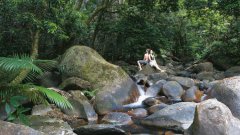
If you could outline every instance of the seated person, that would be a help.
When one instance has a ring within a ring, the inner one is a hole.
[[[149,63],[151,67],[154,67],[158,70],[162,72],[165,72],[165,70],[160,69],[160,68],[157,63],[153,52],[151,49],[150,52],[149,56],[150,58],[149,57],[150,61]]]
[[[150,49],[146,49],[146,53],[144,55],[144,59],[142,60],[138,60],[137,62],[139,67],[139,71],[143,70],[142,69],[141,65],[145,65],[149,63],[150,61]]]

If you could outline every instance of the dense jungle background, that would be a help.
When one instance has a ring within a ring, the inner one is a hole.
[[[0,56],[10,56],[16,54],[24,54],[33,55],[37,58],[44,59],[52,59],[62,55],[64,51],[73,45],[79,44],[88,46],[96,50],[107,60],[112,62],[119,61],[124,61],[131,64],[135,64],[137,60],[142,59],[144,53],[146,48],[152,48],[158,55],[158,57],[170,56],[184,62],[193,60],[206,59],[212,62],[221,69],[226,68],[233,64],[239,64],[240,55],[239,51],[240,47],[240,19],[239,21],[240,11],[239,0],[1,0],[0,5],[0,50],[1,48]]]

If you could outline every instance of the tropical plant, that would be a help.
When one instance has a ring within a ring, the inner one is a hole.
[[[17,55],[12,58],[2,57],[0,57],[0,70],[11,71],[12,73],[15,72],[20,72],[20,73],[14,80],[9,83],[4,83],[0,84],[0,101],[4,103],[5,103],[6,109],[5,109],[8,115],[8,120],[12,120],[16,118],[18,118],[24,123],[26,123],[24,117],[23,113],[29,109],[24,108],[20,105],[25,99],[19,97],[25,97],[30,101],[36,104],[44,103],[45,104],[49,104],[49,101],[57,105],[58,107],[63,108],[72,108],[72,106],[66,98],[53,90],[31,84],[20,84],[18,80],[17,82],[19,76],[21,76],[22,71],[26,71],[26,74],[32,73],[32,75],[42,74],[44,70],[48,69],[52,66],[56,64],[56,62],[48,60],[34,60],[30,57],[26,55],[18,56]],[[14,110],[11,110],[11,105]]]

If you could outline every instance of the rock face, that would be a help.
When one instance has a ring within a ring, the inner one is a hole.
[[[188,102],[180,102],[182,103],[177,103],[166,107],[154,113],[143,120],[140,122],[144,125],[162,128],[169,129],[177,130],[179,131],[183,131],[189,128],[193,121],[194,117],[195,108],[197,104],[196,103]]]
[[[175,81],[170,81],[168,82],[163,85],[163,91],[164,95],[166,95],[169,99],[177,101],[181,101],[181,97],[184,92],[184,91],[181,85]]]
[[[31,114],[34,115],[38,115],[42,116],[47,115],[48,112],[52,111],[52,110],[51,106],[42,104],[38,105],[35,105],[32,109],[32,110]]]
[[[76,117],[81,118],[88,120],[89,123],[95,123],[97,121],[98,117],[95,111],[92,106],[88,101],[88,100],[81,91],[70,91],[70,95],[71,93],[72,97],[68,98],[73,107],[73,109],[63,109],[63,112],[68,115]]]
[[[77,77],[90,82],[94,89],[99,89],[94,103],[95,105],[96,112],[101,115],[105,114],[117,108],[123,104],[128,103],[135,101],[139,94],[136,85],[132,80],[120,67],[107,62],[100,56],[97,52],[90,48],[85,46],[74,46],[69,48],[63,56],[63,58],[60,63],[60,68],[64,69],[62,78],[65,79],[71,77]]]
[[[23,125],[17,124],[12,123],[3,121],[0,120],[0,135],[45,135],[44,133],[33,129],[29,127]]]
[[[223,104],[215,99],[210,99],[203,102],[198,105],[197,106],[193,123],[186,134],[193,135],[239,135],[240,133],[240,120],[232,116],[231,111]]]
[[[211,93],[210,95],[214,98],[228,106],[228,107],[231,111],[234,116],[240,119],[240,84],[240,76],[236,76],[236,77],[227,78],[217,83],[212,87]]]

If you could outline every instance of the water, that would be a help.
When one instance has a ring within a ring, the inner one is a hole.
[[[140,95],[137,101],[133,103],[124,105],[123,107],[126,108],[131,108],[131,109],[144,107],[145,106],[141,103],[147,98],[151,96],[150,95],[146,95],[146,93],[143,88],[139,85],[137,85],[138,90]]]

